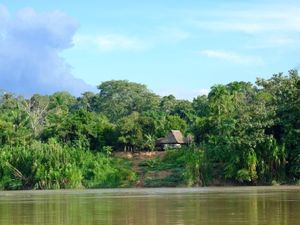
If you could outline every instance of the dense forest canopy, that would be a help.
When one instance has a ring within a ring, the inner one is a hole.
[[[127,149],[137,151],[154,150],[157,138],[165,136],[170,130],[180,130],[186,135],[193,135],[194,142],[190,149],[200,149],[203,162],[194,162],[198,169],[214,178],[247,184],[268,183],[273,181],[296,182],[300,177],[300,78],[296,70],[291,70],[288,75],[276,74],[269,79],[257,79],[255,84],[247,82],[234,82],[224,85],[214,85],[208,95],[199,96],[190,101],[176,99],[173,95],[161,97],[152,92],[144,85],[123,80],[116,80],[104,82],[98,86],[99,93],[86,92],[77,98],[66,92],[58,92],[51,95],[34,95],[28,99],[2,91],[0,98],[0,187],[13,189],[12,179],[17,188],[28,187],[46,188],[61,187],[76,187],[77,182],[66,185],[66,180],[55,178],[63,173],[73,181],[77,175],[78,182],[85,186],[99,187],[95,177],[108,173],[106,169],[120,173],[121,168],[116,169],[115,164],[109,158],[112,151]],[[94,171],[96,165],[85,165],[82,154],[86,154],[94,162],[104,163],[106,168],[88,178],[89,170]],[[114,178],[115,186],[121,185],[123,178]],[[68,162],[69,168],[61,164],[61,156]],[[57,168],[64,168],[64,172],[60,171],[52,172]],[[84,184],[82,179],[94,182]],[[129,178],[129,171],[122,172]],[[48,160],[44,154],[50,154]],[[82,162],[80,169],[76,167]],[[42,164],[48,162],[48,167]],[[68,157],[74,158],[69,162]]]

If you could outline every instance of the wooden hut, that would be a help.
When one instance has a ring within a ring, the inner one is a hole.
[[[167,136],[163,138],[159,138],[156,142],[156,147],[160,149],[175,148],[179,148],[183,145],[188,143],[187,137],[186,139],[181,132],[182,131],[176,130],[171,130],[171,131]]]

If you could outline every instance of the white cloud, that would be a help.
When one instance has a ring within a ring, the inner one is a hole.
[[[227,21],[229,22],[221,21],[196,21],[198,22],[194,22],[198,27],[209,30],[218,31],[232,31],[249,33],[253,33],[261,31],[265,29],[263,24],[246,22],[233,22]]]
[[[0,34],[0,89],[28,96],[34,93],[49,94],[58,91],[68,91],[75,95],[78,95],[83,92],[89,90],[93,90],[94,88],[72,75],[70,67],[59,54],[64,50],[72,46],[72,38],[78,27],[78,23],[72,18],[60,12],[54,12],[40,13],[30,8],[26,8],[19,11],[15,14],[11,15],[2,7],[0,7],[0,18],[5,17],[6,21],[1,20],[3,30]]]
[[[207,56],[207,57],[217,59],[226,61],[237,64],[251,65],[255,64],[256,65],[261,65],[263,64],[263,60],[260,57],[252,56],[241,55],[237,53],[228,51],[216,50],[204,50],[200,51],[201,54]]]
[[[75,35],[73,41],[76,48],[83,49],[95,48],[101,51],[116,51],[120,50],[133,51],[144,50],[155,47],[163,45],[176,44],[187,39],[191,36],[190,33],[175,27],[159,27],[153,30],[152,34],[145,36],[138,37],[134,35],[126,35],[118,33],[112,33],[90,34],[81,34]]]
[[[245,47],[250,48],[272,48],[295,47],[299,47],[298,41],[300,34],[300,8],[299,4],[294,5],[282,4],[271,4],[266,5],[262,3],[260,4],[242,4],[230,5],[230,8],[224,7],[220,10],[209,10],[202,13],[190,20],[191,23],[195,28],[200,29],[204,32],[210,31],[224,33],[236,32],[237,36],[241,34],[245,35]]]
[[[285,48],[290,47],[294,48],[295,47],[300,46],[300,44],[298,41],[297,37],[292,36],[290,37],[286,36],[282,36],[278,35],[270,36],[267,35],[267,37],[258,37],[252,41],[252,42],[245,46],[249,49],[259,49],[285,47]]]
[[[8,21],[10,16],[8,11],[6,7],[0,4],[0,40],[5,38],[6,34],[5,35],[5,30],[7,25],[7,21]]]
[[[97,47],[98,50],[106,51],[119,50],[139,50],[144,49],[146,44],[145,45],[144,41],[136,37],[127,36],[118,34],[101,34],[93,35],[87,34],[89,35],[83,34],[85,35],[77,35],[74,37],[74,41],[75,47],[83,48],[90,47]]]
[[[1,21],[6,20],[10,17],[9,12],[5,6],[1,4],[0,5],[0,15]]]
[[[225,10],[216,12],[212,12],[210,15],[205,18],[200,19],[192,21],[194,25],[204,29],[212,30],[217,31],[233,31],[251,33],[268,32],[272,31],[295,32],[300,32],[300,7],[287,7],[285,6],[263,7],[258,4],[255,8],[245,9],[245,7],[238,8],[231,10]]]

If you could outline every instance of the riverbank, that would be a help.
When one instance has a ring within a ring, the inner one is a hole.
[[[151,151],[147,152],[138,152],[134,153],[128,152],[118,152],[114,154],[114,157],[125,159],[131,161],[132,169],[137,175],[137,180],[134,186],[137,187],[173,187],[184,186],[183,171],[183,165],[179,164],[175,161],[172,163],[166,161],[167,152],[161,151]]]
[[[54,141],[47,143],[35,142],[31,145],[20,147],[14,147],[6,146],[0,149],[0,190],[61,189],[82,189],[115,188],[186,187],[213,186],[234,186],[257,185],[274,185],[285,184],[289,183],[275,180],[270,180],[270,182],[239,182],[232,179],[228,179],[224,176],[223,165],[210,162],[206,157],[203,150],[196,148],[186,148],[163,151],[158,151],[138,152],[134,153],[128,152],[109,152],[103,153],[61,145]],[[288,182],[293,184],[297,184],[297,182]]]
[[[0,96],[0,190],[94,188],[159,187],[203,186],[300,184],[300,151],[299,120],[300,78],[297,71],[293,70],[286,75],[276,74],[268,80],[258,79],[256,84],[234,81],[225,85],[214,85],[207,96],[199,96],[191,101],[178,100],[173,96],[160,96],[153,93],[144,85],[127,81],[106,81],[99,85],[99,94],[87,93],[76,97],[64,92],[60,92],[45,96],[37,94],[27,98],[4,92]],[[132,159],[114,156],[115,152],[119,150],[146,151],[154,149],[159,142],[185,144],[184,138],[177,138],[173,140],[161,139],[173,130],[177,130],[190,140],[181,149],[167,150],[163,156],[151,156],[133,155]]]
[[[279,186],[294,185],[296,188],[299,184],[296,182],[290,182],[273,180],[270,182],[241,183],[230,180],[222,179],[222,171],[218,168],[218,164],[206,166],[202,158],[201,152],[187,150],[186,148],[182,150],[154,151],[124,152],[115,152],[112,157],[120,158],[129,161],[132,169],[136,175],[136,181],[131,188],[138,188],[165,187],[202,187],[206,186],[211,187],[233,187],[272,186]]]

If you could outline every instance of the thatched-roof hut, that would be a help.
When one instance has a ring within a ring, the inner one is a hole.
[[[182,146],[180,145],[187,144],[188,142],[188,141],[179,130],[171,130],[171,131],[167,136],[163,138],[159,138],[156,142],[156,147],[164,149],[170,147],[175,148],[179,148]]]

